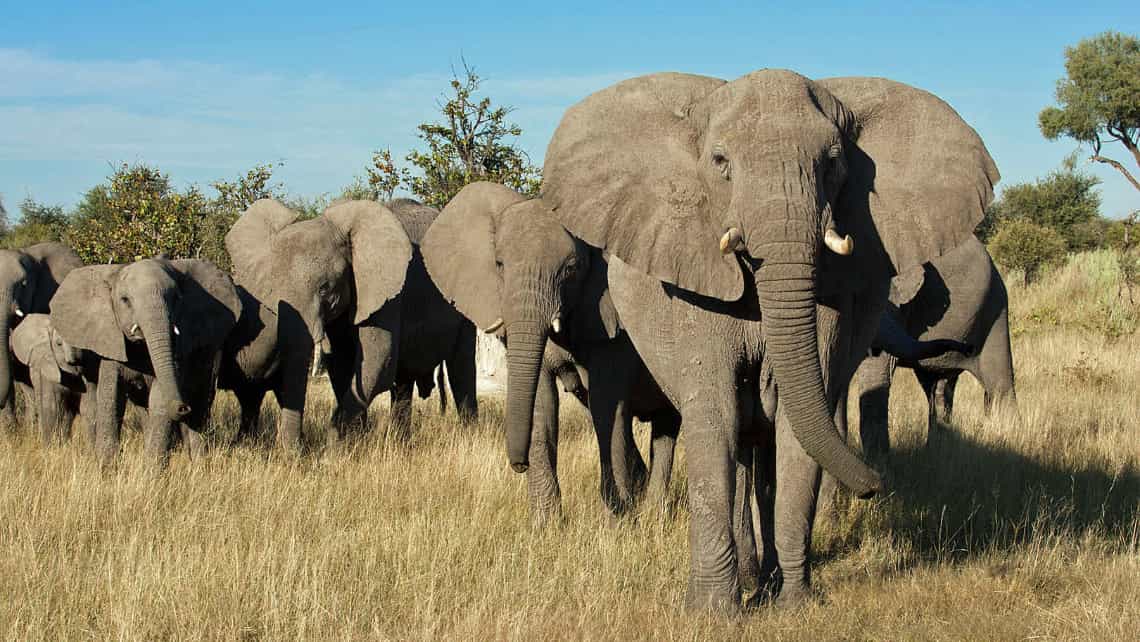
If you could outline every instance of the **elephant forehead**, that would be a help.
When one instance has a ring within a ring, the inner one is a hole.
[[[497,232],[497,245],[500,249],[500,255],[505,258],[520,258],[537,261],[552,260],[561,261],[575,253],[575,246],[572,238],[547,208],[539,200],[533,200],[508,208],[501,216]]]

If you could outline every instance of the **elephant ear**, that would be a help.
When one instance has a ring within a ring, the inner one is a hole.
[[[896,306],[902,306],[913,300],[924,284],[925,278],[925,270],[922,264],[910,268],[891,279],[889,295],[889,301]]]
[[[856,252],[869,260],[878,260],[885,254],[896,274],[904,274],[952,249],[970,237],[993,198],[993,188],[1001,177],[981,138],[948,104],[930,93],[896,82],[879,78],[834,78],[817,81],[851,111],[855,121],[845,125],[851,143],[847,148],[848,176],[839,199],[839,223],[856,238]]]
[[[701,101],[725,84],[723,80],[674,72],[631,78],[594,94],[567,110],[548,147],[544,165],[543,198],[573,235],[610,253],[643,272],[686,290],[732,302],[743,296],[744,276],[734,255],[718,252],[723,223],[711,209],[712,197],[697,170],[701,137],[707,125],[707,110]]]
[[[495,230],[499,216],[509,207],[527,199],[507,186],[488,182],[477,182],[466,186],[446,205],[426,233],[420,248],[429,274],[443,296],[463,314],[480,328],[490,328],[502,315],[502,279],[496,263],[495,242]]]
[[[89,350],[104,358],[122,362],[127,361],[126,340],[116,319],[112,304],[113,290],[112,286],[123,265],[97,265],[79,268],[71,271],[61,284],[50,304],[51,325],[71,346]]]
[[[328,208],[323,215],[349,242],[355,283],[356,309],[354,323],[361,324],[401,291],[412,255],[412,246],[402,224],[388,208],[375,201],[354,200],[338,203]]]
[[[179,318],[175,320],[180,332],[177,344],[180,350],[187,353],[197,349],[219,349],[241,316],[241,302],[232,278],[210,262],[194,259],[184,259],[169,262],[178,276],[181,295]]]
[[[12,332],[10,336],[10,348],[17,361],[25,365],[30,365],[37,348],[50,348],[49,343],[50,319],[47,314],[29,314]]]
[[[298,218],[299,213],[272,199],[261,199],[256,201],[239,217],[225,236],[226,248],[233,262],[234,279],[264,303],[272,300],[272,284],[265,281],[271,273],[264,266],[274,236]]]
[[[75,252],[67,246],[57,242],[44,242],[27,247],[23,251],[37,263],[41,271],[37,283],[35,297],[33,304],[33,310],[47,310],[51,299],[59,285],[72,270],[83,266],[83,262]]]
[[[582,287],[582,300],[585,326],[590,338],[604,339],[612,339],[617,337],[621,330],[618,314],[611,300],[608,284],[608,264],[600,251],[595,250],[590,255],[589,270]]]

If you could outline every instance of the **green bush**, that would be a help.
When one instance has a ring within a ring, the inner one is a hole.
[[[995,261],[1005,268],[1022,271],[1024,284],[1028,286],[1043,268],[1060,263],[1065,258],[1067,245],[1064,238],[1054,229],[1020,218],[1004,220],[999,226],[991,241],[989,250]]]

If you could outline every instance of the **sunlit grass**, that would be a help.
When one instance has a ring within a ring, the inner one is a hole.
[[[376,404],[374,432],[329,452],[321,449],[321,424],[331,404],[320,383],[306,424],[309,453],[298,461],[259,444],[226,447],[237,418],[237,405],[223,393],[215,410],[216,447],[200,462],[178,452],[164,475],[150,474],[141,463],[139,434],[129,430],[118,470],[102,474],[88,454],[81,429],[66,446],[44,450],[27,429],[0,439],[0,628],[6,639],[548,639],[1024,639],[1131,639],[1140,628],[1140,339],[1112,329],[1137,318],[1137,309],[1102,312],[1116,290],[1092,257],[1082,257],[1027,291],[1011,287],[1020,418],[982,416],[980,387],[966,376],[959,385],[954,425],[925,446],[926,405],[912,376],[901,373],[892,400],[893,456],[885,465],[893,494],[871,502],[841,501],[838,519],[817,528],[815,581],[825,597],[800,612],[760,610],[733,622],[681,611],[689,556],[683,449],[672,488],[677,510],[667,516],[652,512],[614,522],[603,511],[598,496],[597,449],[583,412],[566,403],[559,465],[566,519],[538,533],[529,528],[524,477],[510,472],[504,458],[500,401],[483,398],[480,423],[469,428],[438,416],[434,399],[416,404],[419,426],[409,442],[385,434],[387,400]],[[1031,318],[1044,305],[1059,310],[1055,325]],[[263,418],[272,426],[277,410],[267,402]],[[1113,313],[1124,322],[1103,325]]]

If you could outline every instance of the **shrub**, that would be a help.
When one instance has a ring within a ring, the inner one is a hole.
[[[1024,284],[1028,285],[1043,268],[1060,262],[1066,254],[1067,245],[1064,239],[1056,230],[1019,218],[1005,220],[1001,223],[991,242],[990,251],[996,262],[1009,269],[1022,271]]]

